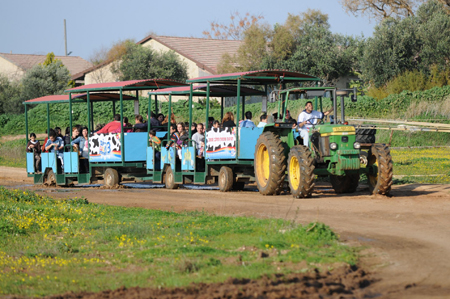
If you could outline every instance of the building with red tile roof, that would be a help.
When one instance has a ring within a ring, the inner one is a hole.
[[[179,57],[181,61],[185,62],[188,68],[188,77],[191,78],[209,75],[213,75],[218,73],[217,67],[223,55],[227,53],[231,55],[236,54],[241,42],[236,40],[225,40],[185,37],[159,36],[154,35],[150,35],[136,43],[158,51],[174,51]],[[86,84],[117,81],[118,79],[111,71],[112,60],[110,60],[95,66],[87,69],[79,73],[74,76],[77,80],[82,81]]]
[[[26,71],[30,69],[34,66],[45,61],[47,55],[22,54],[0,53],[0,73],[7,76],[11,80],[19,80],[22,78]],[[92,64],[80,57],[74,56],[55,56],[55,58],[61,60],[62,64],[69,70],[73,80],[75,74],[79,73],[88,68],[92,67]]]

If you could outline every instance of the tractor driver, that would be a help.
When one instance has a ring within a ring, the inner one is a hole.
[[[317,124],[319,119],[323,119],[323,117],[330,114],[333,110],[333,108],[323,113],[318,111],[313,110],[313,106],[311,101],[308,101],[305,106],[305,110],[300,113],[298,119],[298,126],[300,129],[300,136],[302,137],[304,146],[309,146],[309,131],[312,126]]]

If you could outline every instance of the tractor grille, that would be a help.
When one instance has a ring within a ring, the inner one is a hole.
[[[340,169],[343,170],[358,170],[360,167],[359,151],[357,150],[338,150],[338,164]]]

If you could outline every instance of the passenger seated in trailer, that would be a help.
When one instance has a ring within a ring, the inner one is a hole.
[[[40,173],[40,165],[41,157],[40,155],[41,151],[41,147],[40,142],[36,140],[36,136],[35,133],[31,133],[29,143],[28,141],[26,152],[33,153],[34,153],[34,157],[35,165],[34,164],[35,169],[35,173]]]
[[[213,128],[218,129],[220,128],[220,122],[218,120],[214,120],[212,124],[212,128],[211,129]]]
[[[160,112],[157,116],[157,119],[160,125],[161,125],[165,118],[165,116],[161,113]]]
[[[88,139],[88,128],[83,126],[82,131],[82,135],[73,140],[71,144],[73,146],[79,151],[80,161],[80,173],[88,173],[89,171],[89,165],[88,161],[89,161]]]
[[[212,116],[208,117],[208,128],[211,128],[213,126],[213,122],[215,121],[214,117],[210,117]]]
[[[160,128],[161,124],[157,117],[156,116],[152,111],[150,117],[150,121],[151,129],[152,129],[156,131],[160,131]],[[147,130],[147,125],[148,124],[144,123],[145,127],[145,133]],[[148,120],[148,116],[147,114],[147,118]],[[161,118],[164,119],[164,117]]]
[[[261,127],[265,127],[267,124],[267,114],[262,114],[260,117],[260,121],[257,127],[259,128]]]
[[[246,120],[245,120],[241,122],[240,121],[240,125],[241,129],[243,127],[250,128],[254,128],[255,126],[254,122],[250,119],[252,119],[252,113],[249,111],[248,110],[245,114]]]
[[[192,136],[192,140],[193,146],[195,143],[195,147],[197,150],[197,155],[198,157],[202,157],[203,156],[205,140],[204,129],[204,127],[202,123],[198,123],[200,124],[197,124],[197,132]]]
[[[41,153],[43,152],[47,152],[47,149],[46,151],[45,146],[46,142],[47,144],[48,138],[47,136],[44,140],[44,141],[41,147]],[[46,129],[45,131],[46,135],[48,132]]]
[[[64,141],[64,136],[62,135],[61,128],[59,127],[55,127],[55,129],[54,129],[56,133],[57,137],[59,137],[63,139]]]
[[[232,112],[226,112],[226,113],[222,121],[222,124],[223,128],[230,127],[236,127],[236,125],[234,121],[234,116]]]
[[[135,118],[134,132],[147,132],[147,124],[145,123],[143,123],[143,117],[141,115],[137,115]],[[153,124],[152,125],[153,127]]]
[[[172,111],[170,118],[171,118],[170,120],[170,124],[175,124],[176,126],[176,119],[174,114]],[[169,115],[167,115],[163,121],[162,120],[161,125],[167,124],[169,121]]]
[[[155,170],[160,170],[160,166],[161,148],[161,141],[156,135],[156,131],[152,129],[149,132],[149,145],[152,146],[155,152],[155,159],[154,164]]]
[[[193,122],[192,121],[191,130],[191,136],[193,136],[196,132],[197,134],[197,123]]]
[[[105,125],[106,124],[97,124],[95,127],[94,131],[92,132],[95,133],[102,129]]]
[[[131,123],[130,124],[127,117],[125,117],[123,118],[123,122],[124,132],[126,133],[133,132],[133,127]]]
[[[187,145],[189,137],[188,133],[186,130],[185,124],[181,122],[177,124],[177,130],[179,134],[180,138],[180,143],[179,141],[180,146],[182,146]]]
[[[54,130],[50,130],[49,134],[49,138],[46,143],[45,146],[46,151],[50,152],[51,153],[55,153],[56,151],[57,156],[60,161],[62,166],[64,165],[63,156],[63,152],[64,144],[63,140],[59,137],[56,136],[56,132]]]
[[[102,134],[115,133],[119,133],[121,132],[122,124],[120,120],[120,114],[115,114],[114,119],[115,120],[105,125],[103,128],[96,132],[96,134]]]

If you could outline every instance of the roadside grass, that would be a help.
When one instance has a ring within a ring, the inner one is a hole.
[[[39,296],[69,292],[92,291],[138,286],[147,287],[166,287],[185,286],[192,282],[220,282],[230,277],[241,278],[257,278],[265,274],[307,271],[311,267],[331,267],[335,263],[356,264],[358,249],[349,247],[340,243],[337,235],[328,227],[320,223],[309,224],[304,226],[280,219],[259,219],[248,217],[220,217],[201,212],[175,213],[149,209],[115,207],[88,203],[85,199],[55,200],[27,191],[0,188],[0,294]]]
[[[2,142],[0,144],[0,166],[18,167],[22,168],[26,168],[26,146],[27,142],[25,138],[20,139]]]
[[[422,148],[400,149],[392,149],[391,154],[393,158],[394,175],[404,176],[393,180],[395,184],[421,183],[442,184],[446,184],[450,183],[450,150],[447,146],[440,148]]]

